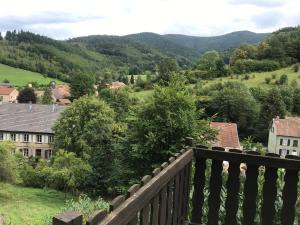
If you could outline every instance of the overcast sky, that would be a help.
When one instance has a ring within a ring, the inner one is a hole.
[[[287,26],[295,26],[300,24],[300,0],[25,0],[0,0],[0,31],[4,31],[14,29],[20,29],[27,30],[59,39],[96,34],[106,34],[121,35],[142,32],[154,32],[162,34],[172,33],[202,36],[207,36],[218,35],[240,30],[248,30],[256,32],[271,32],[279,28]]]

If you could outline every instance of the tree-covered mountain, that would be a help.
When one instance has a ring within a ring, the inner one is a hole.
[[[162,35],[151,33],[142,33],[123,36],[93,35],[95,36],[79,37],[64,41],[60,41],[36,34],[22,31],[18,32],[14,31],[8,31],[4,39],[0,39],[0,63],[19,68],[41,73],[47,76],[57,78],[65,81],[69,81],[72,75],[81,73],[94,75],[97,77],[104,77],[107,75],[117,77],[121,74],[126,74],[131,68],[138,68],[141,72],[149,70],[155,71],[159,62],[164,58],[171,57],[175,59],[181,68],[186,68],[195,64],[201,54],[207,50],[214,50],[221,51],[231,48],[239,47],[243,43],[259,43],[267,34],[257,34],[249,32],[238,32],[216,37],[196,37],[181,35]]]

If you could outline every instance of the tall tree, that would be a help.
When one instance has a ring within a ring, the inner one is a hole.
[[[175,59],[169,58],[165,58],[161,60],[161,61],[158,65],[158,80],[162,82],[163,84],[167,84],[171,79],[173,73],[177,71],[178,71],[178,65]]]
[[[25,88],[20,91],[18,96],[17,99],[19,103],[30,103],[30,102],[34,104],[36,103],[37,99],[36,95],[35,94],[34,89],[30,87],[27,87]]]
[[[15,148],[15,147],[12,143],[6,142],[0,142],[0,182],[14,182],[16,178],[16,173],[17,173],[16,169],[17,165],[16,161],[12,152]]]
[[[55,136],[55,144],[57,148],[61,148],[73,152],[78,156],[87,159],[93,170],[92,174],[86,181],[88,189],[96,190],[98,194],[107,192],[109,186],[112,182],[114,169],[116,160],[116,153],[113,145],[121,129],[118,123],[115,122],[115,113],[108,105],[108,104],[96,97],[84,96],[76,100],[62,113],[60,118],[56,122],[54,126]]]
[[[258,128],[256,132],[257,135],[260,140],[266,143],[267,141],[269,125],[271,124],[273,118],[274,118],[278,116],[283,119],[286,113],[286,106],[282,97],[279,89],[277,88],[272,88],[269,92],[265,98],[263,104],[262,102],[259,118],[259,123],[257,127]]]
[[[51,89],[47,87],[46,89],[45,87],[44,94],[42,97],[41,103],[44,104],[51,104],[53,102]]]
[[[75,74],[71,76],[70,84],[71,96],[72,99],[77,99],[85,95],[93,95],[95,91],[94,88],[95,81],[95,77],[93,75],[79,74]]]
[[[0,41],[4,39],[3,38],[1,32],[0,33]]]

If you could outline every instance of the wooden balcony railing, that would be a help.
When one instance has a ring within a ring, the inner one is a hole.
[[[242,217],[238,224],[247,225],[254,225],[254,217],[260,213],[260,225],[272,225],[275,217],[275,201],[277,194],[277,172],[279,168],[285,169],[284,184],[282,195],[283,204],[281,210],[281,225],[293,225],[295,217],[295,205],[297,200],[298,172],[300,168],[300,157],[287,156],[285,160],[274,154],[260,155],[256,152],[243,152],[234,149],[226,152],[221,148],[208,149],[204,147],[186,147],[182,151],[154,170],[152,176],[145,176],[139,184],[133,185],[128,191],[126,196],[119,196],[112,201],[109,212],[100,211],[87,220],[87,225],[182,225],[186,224],[195,225],[201,224],[218,225],[219,221],[219,211],[222,204],[221,195],[221,190],[224,186],[222,173],[224,173],[223,161],[229,161],[228,175],[226,182],[225,216],[223,225],[238,225],[237,215],[239,204],[242,205]],[[82,225],[82,216],[78,213],[70,212],[53,217],[53,225],[63,225],[67,224]],[[263,171],[264,178],[262,198],[262,204],[259,208],[257,202],[258,186],[258,175]],[[243,198],[240,198],[241,175],[240,166],[241,162],[247,166],[243,186]],[[193,184],[191,184],[192,174],[192,164],[194,160],[194,167]],[[204,204],[209,209],[204,213]],[[209,191],[207,196],[205,190],[208,186]],[[258,208],[262,209],[258,212]]]

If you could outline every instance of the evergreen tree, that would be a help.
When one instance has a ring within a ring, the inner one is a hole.
[[[27,87],[25,88],[20,91],[18,96],[17,99],[19,103],[30,103],[30,102],[34,104],[36,103],[37,99],[36,95],[35,94],[34,89],[29,87]]]
[[[93,95],[95,90],[94,91],[95,77],[91,75],[81,74],[74,74],[71,78],[70,82],[71,98],[73,99],[77,99],[85,95]]]
[[[42,104],[51,104],[53,102],[51,89],[50,88],[46,88],[44,91],[44,95],[42,97],[42,101],[41,99]]]
[[[286,106],[282,97],[279,89],[278,88],[274,88],[269,91],[262,104],[259,117],[259,124],[258,124],[256,133],[258,136],[257,138],[266,143],[267,142],[269,125],[271,124],[273,118],[279,117],[283,119],[286,113]]]
[[[135,76],[131,75],[130,80],[130,84],[134,84],[135,82],[134,77]]]

